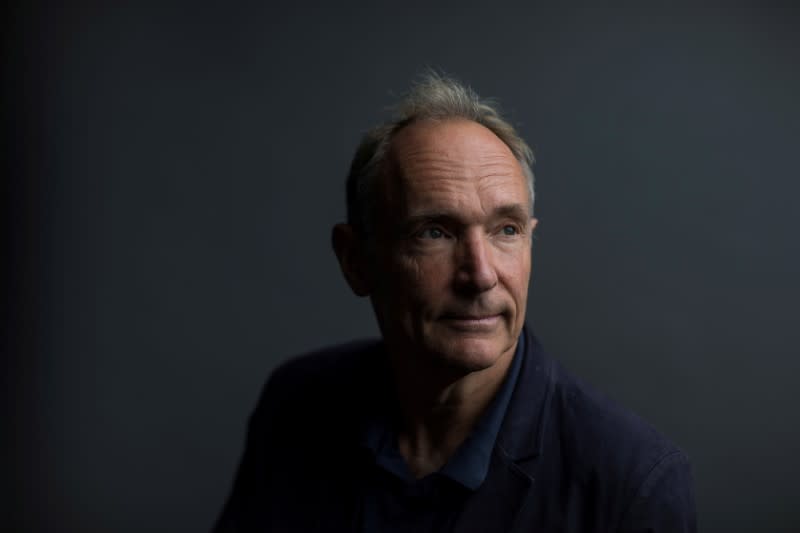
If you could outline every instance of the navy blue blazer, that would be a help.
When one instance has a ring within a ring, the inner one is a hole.
[[[568,373],[544,352],[527,327],[522,335],[528,335],[520,375],[498,436],[487,477],[479,488],[470,496],[455,524],[456,532],[683,532],[696,530],[692,477],[687,456],[641,419],[608,400]],[[289,360],[273,373],[250,420],[246,446],[231,494],[214,529],[216,533],[284,531],[354,531],[357,523],[362,459],[358,440],[371,399],[382,392],[384,368],[379,364],[380,341],[360,341]]]

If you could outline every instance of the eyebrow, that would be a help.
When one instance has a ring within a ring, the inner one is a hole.
[[[527,207],[521,204],[509,204],[500,206],[493,211],[493,216],[497,218],[504,217],[514,218],[522,220],[533,217],[532,215]]]
[[[431,221],[462,220],[459,211],[438,211],[424,211],[411,215],[405,219],[404,225],[411,225],[422,222]],[[496,207],[491,213],[489,219],[506,218],[510,218],[522,221],[532,217],[527,207],[521,204],[507,204]]]

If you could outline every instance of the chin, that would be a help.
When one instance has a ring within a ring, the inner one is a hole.
[[[450,339],[445,346],[441,346],[434,350],[445,365],[463,374],[481,371],[492,367],[513,344],[504,335],[502,339],[492,338],[488,339],[470,338]]]

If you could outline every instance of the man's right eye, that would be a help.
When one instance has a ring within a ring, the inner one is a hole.
[[[439,228],[428,228],[424,229],[418,234],[420,238],[435,239],[440,239],[445,237],[445,233]]]

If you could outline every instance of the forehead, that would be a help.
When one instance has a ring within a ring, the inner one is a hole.
[[[521,166],[507,145],[486,127],[468,120],[448,120],[444,121],[423,121],[409,125],[396,135],[390,147],[388,161],[390,166],[385,177],[384,200],[390,202],[391,206],[406,211],[430,208],[463,212],[488,210],[501,205],[519,204],[529,208],[528,185]]]

